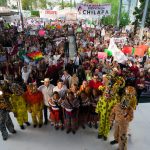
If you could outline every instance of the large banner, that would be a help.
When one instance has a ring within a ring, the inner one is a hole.
[[[77,8],[80,15],[86,15],[99,16],[99,17],[111,15],[111,5],[109,4],[104,4],[100,5],[94,4],[96,5],[92,4],[79,4],[79,6]]]
[[[57,11],[49,10],[41,10],[40,13],[40,18],[44,18],[53,19],[53,20],[57,19]]]
[[[77,19],[77,13],[67,13],[66,16],[66,21],[76,21]]]

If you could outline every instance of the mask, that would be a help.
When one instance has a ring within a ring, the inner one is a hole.
[[[129,107],[129,101],[125,99],[121,101],[121,108],[125,109]]]

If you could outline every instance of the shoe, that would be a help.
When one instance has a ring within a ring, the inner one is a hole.
[[[60,128],[57,126],[55,126],[55,130],[58,130]]]
[[[114,140],[109,143],[112,145],[117,144],[119,142],[115,140]]]
[[[72,132],[74,135],[76,133],[73,129]]]
[[[92,128],[92,124],[90,123],[88,124],[89,128]]]
[[[38,127],[36,126],[38,125],[33,125],[34,128]]]
[[[64,130],[64,126],[62,126],[61,128],[62,132]]]
[[[43,127],[42,126],[42,124],[39,124],[39,128]]]
[[[105,136],[103,137],[104,141],[107,141],[107,137]]]
[[[82,127],[84,130],[86,128],[83,124]]]
[[[101,139],[103,136],[102,135],[98,135],[98,139]]]
[[[13,130],[12,134],[16,134],[17,133],[16,130]]]
[[[21,125],[20,127],[23,131],[25,129],[24,125]]]
[[[46,121],[45,120],[44,125],[47,125],[48,123],[48,121]]]
[[[5,141],[9,138],[3,138],[4,142]]]
[[[26,122],[24,123],[28,126],[32,125],[28,122]]]
[[[96,122],[95,127],[95,129],[98,129],[98,126]]]
[[[68,134],[72,131],[69,129],[65,132]]]

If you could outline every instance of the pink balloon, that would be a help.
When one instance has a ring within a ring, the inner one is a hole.
[[[40,30],[39,30],[38,34],[40,35],[38,36],[43,36],[47,33],[44,32],[46,31],[42,29]]]

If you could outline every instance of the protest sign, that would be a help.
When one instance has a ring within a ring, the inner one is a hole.
[[[107,53],[103,52],[98,52],[98,58],[101,59],[106,59],[107,57]]]
[[[67,13],[66,16],[66,21],[76,21],[77,19],[77,13]]]

